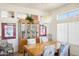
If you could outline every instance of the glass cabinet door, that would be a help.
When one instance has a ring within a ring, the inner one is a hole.
[[[26,29],[25,24],[21,24],[21,34],[22,38],[26,38]]]
[[[37,34],[37,24],[28,24],[27,27],[27,39],[34,38],[36,38]]]

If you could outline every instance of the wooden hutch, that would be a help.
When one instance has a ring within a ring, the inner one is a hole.
[[[19,39],[18,44],[18,49],[20,50],[17,50],[21,53],[23,53],[23,46],[27,44],[27,39],[30,38],[36,38],[36,43],[39,43],[39,38],[38,40],[39,34],[39,21],[38,20],[34,20],[32,25],[31,23],[30,25],[30,22],[29,21],[24,19],[20,19],[18,22],[18,41]]]

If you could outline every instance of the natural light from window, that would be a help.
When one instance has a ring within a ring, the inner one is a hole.
[[[60,21],[64,21],[68,18],[79,16],[79,9],[76,9],[62,14],[57,15],[57,20]]]

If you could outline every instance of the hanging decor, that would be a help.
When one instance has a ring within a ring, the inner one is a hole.
[[[46,32],[47,32],[46,26],[42,25],[40,25],[40,36],[46,36]]]
[[[2,39],[12,39],[16,38],[16,23],[2,23]]]

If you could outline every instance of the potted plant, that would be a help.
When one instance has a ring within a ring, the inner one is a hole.
[[[32,16],[26,15],[28,16],[24,19],[27,20],[31,23],[33,23],[33,21]]]

